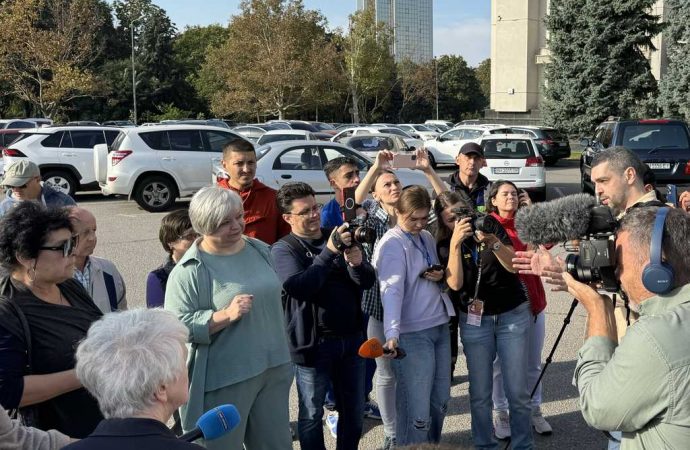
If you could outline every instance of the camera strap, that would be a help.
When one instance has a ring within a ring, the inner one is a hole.
[[[433,265],[428,251],[424,245],[423,240],[422,243],[423,248],[419,246],[411,234],[405,231],[403,231],[403,232],[407,238],[411,241],[415,248],[421,252],[425,258],[427,263],[428,267],[431,267]],[[421,242],[421,238],[420,236],[420,240]]]
[[[480,285],[482,275],[481,260],[481,253],[479,253],[478,260],[476,261],[478,272],[477,280],[475,286],[474,295],[471,300],[470,304],[474,302],[478,297],[478,293]]]

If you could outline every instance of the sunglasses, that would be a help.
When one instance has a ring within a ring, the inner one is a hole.
[[[77,235],[71,236],[71,238],[56,246],[45,246],[39,247],[39,250],[62,251],[63,257],[67,257],[72,255],[74,249],[77,243]]]

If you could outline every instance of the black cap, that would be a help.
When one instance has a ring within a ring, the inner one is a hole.
[[[484,157],[484,153],[482,148],[479,144],[472,142],[471,142],[464,144],[460,149],[458,155],[462,154],[466,155],[474,153],[479,155],[479,156],[483,158]]]

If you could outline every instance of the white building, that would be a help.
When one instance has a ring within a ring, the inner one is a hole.
[[[397,62],[407,58],[418,63],[427,62],[433,59],[433,0],[357,0],[357,9],[362,10],[373,1],[377,20],[389,26],[393,32],[393,46],[391,50]]]

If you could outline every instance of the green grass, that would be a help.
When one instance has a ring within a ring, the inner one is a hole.
[[[566,159],[570,160],[579,160],[581,155],[581,151],[577,150],[578,151],[575,150],[571,151],[571,154],[569,158]]]

